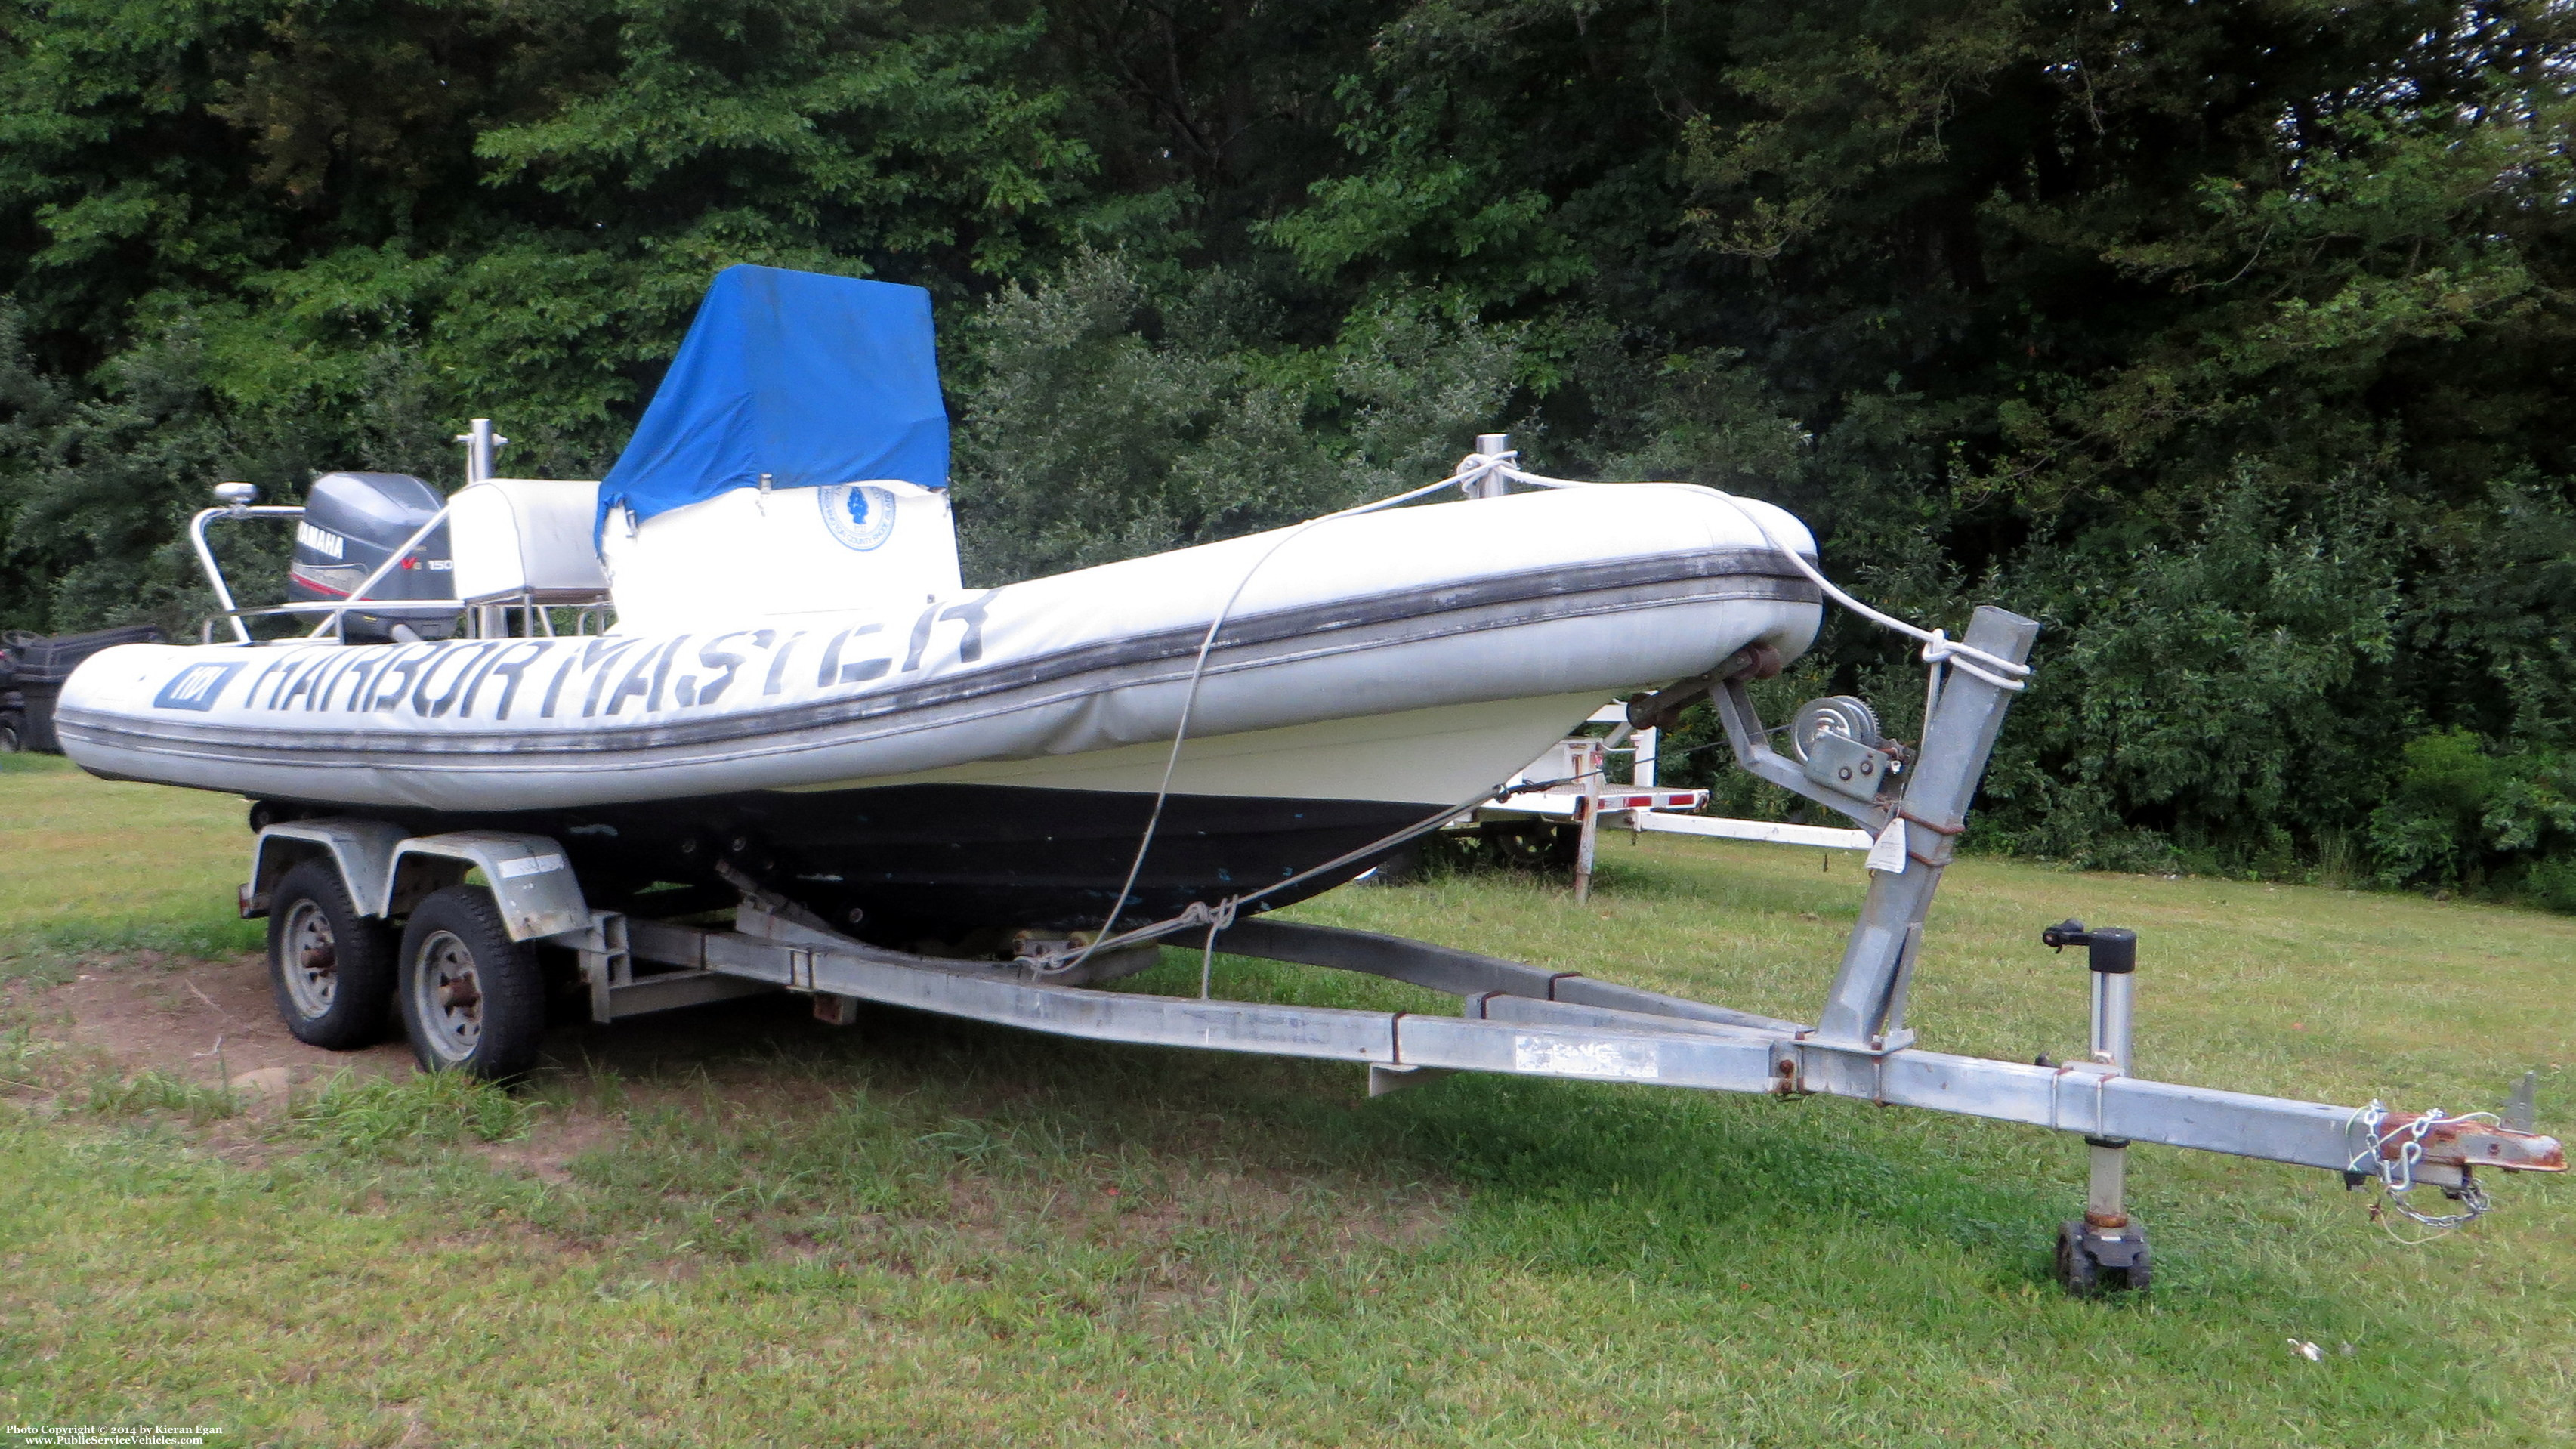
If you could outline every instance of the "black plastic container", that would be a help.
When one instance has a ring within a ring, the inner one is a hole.
[[[27,731],[25,700],[15,683],[14,645],[33,640],[34,635],[0,637],[0,753],[16,752],[24,748]]]
[[[165,634],[156,626],[146,624],[30,640],[7,648],[8,687],[19,697],[19,738],[23,749],[61,753],[54,726],[55,707],[62,685],[80,663],[104,649],[124,644],[165,642]]]

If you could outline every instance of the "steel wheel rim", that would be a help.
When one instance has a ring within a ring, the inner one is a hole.
[[[470,1058],[480,1040],[482,992],[479,969],[469,948],[454,932],[435,930],[423,941],[413,964],[414,1004],[424,1040],[435,1055],[448,1062],[462,1062]]]
[[[306,1019],[318,1018],[329,1011],[335,999],[337,980],[336,942],[330,919],[319,903],[308,898],[295,902],[281,933],[281,974],[295,1008]]]

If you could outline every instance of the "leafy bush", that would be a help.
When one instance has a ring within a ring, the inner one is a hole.
[[[2497,756],[2467,730],[2454,729],[2419,736],[2403,747],[2403,767],[2391,799],[2370,815],[2370,839],[2383,883],[2439,886],[2519,884],[2536,900],[2557,909],[2576,909],[2576,756],[2536,751]]]
[[[2557,911],[2576,913],[2576,853],[2540,861],[2533,866],[2525,879],[2525,885],[2533,902]]]
[[[2197,853],[2202,867],[2241,869],[2348,820],[2378,794],[2374,714],[2366,695],[2390,657],[2401,591],[2385,527],[2328,503],[2302,520],[2280,490],[2251,475],[2238,477],[2183,537],[2142,530],[2035,553],[2004,577],[2003,595],[2047,626],[2039,671],[2002,744],[1989,789],[1993,831],[2020,849],[2090,865],[2150,865],[2140,851]]]

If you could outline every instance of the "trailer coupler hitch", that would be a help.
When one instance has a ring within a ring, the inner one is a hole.
[[[2477,1111],[2454,1117],[2437,1110],[2420,1113],[2390,1111],[2375,1099],[2355,1115],[2363,1144],[2343,1173],[2347,1189],[2378,1179],[2382,1193],[2370,1206],[2370,1219],[2384,1224],[2391,1214],[2435,1231],[2433,1235],[2474,1222],[2492,1207],[2474,1172],[2481,1167],[2510,1172],[2564,1172],[2567,1167],[2563,1145],[2530,1129],[2533,1076],[2527,1074],[2502,1115]],[[2413,1205],[2410,1191],[2423,1182],[2432,1182],[2459,1210],[2429,1213]]]

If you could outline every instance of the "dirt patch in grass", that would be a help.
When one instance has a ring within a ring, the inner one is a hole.
[[[329,1052],[297,1043],[278,1020],[261,955],[207,962],[141,951],[79,956],[62,985],[10,984],[8,1018],[59,1046],[48,1085],[95,1110],[116,1079],[163,1078],[231,1096],[217,1109],[177,1114],[157,1097],[128,1107],[177,1122],[198,1149],[245,1169],[348,1156],[365,1173],[373,1151],[419,1167],[447,1155],[544,1188],[550,1227],[595,1256],[634,1234],[664,1251],[976,1281],[1018,1279],[1066,1255],[1098,1265],[1103,1298],[1157,1311],[1212,1303],[1252,1280],[1288,1281],[1383,1251],[1427,1248],[1451,1228],[1460,1193],[1414,1168],[1386,1182],[1328,1128],[1264,1119],[1287,1103],[1360,1087],[1306,1064],[1214,1061],[1050,1042],[898,1012],[872,1012],[856,1032],[821,1027],[795,998],[758,998],[596,1027],[567,1012],[547,1034],[542,1066],[522,1091],[526,1130],[500,1140],[353,1148],[298,1124],[328,1090],[413,1079],[412,1055],[398,1035],[360,1052]]]
[[[570,1163],[589,1152],[613,1148],[625,1138],[626,1124],[622,1116],[613,1118],[575,1109],[541,1113],[534,1118],[525,1137],[514,1141],[475,1145],[472,1154],[495,1169],[524,1173],[554,1185],[573,1181]]]
[[[330,1052],[296,1041],[277,1017],[262,956],[244,955],[221,961],[195,961],[144,952],[82,961],[72,982],[31,993],[34,1010],[62,1022],[62,1035],[76,1047],[96,1050],[125,1072],[161,1071],[186,1080],[223,1081],[283,1068],[298,1086],[344,1069],[377,1074],[411,1070],[410,1050],[397,1039],[357,1052]]]

